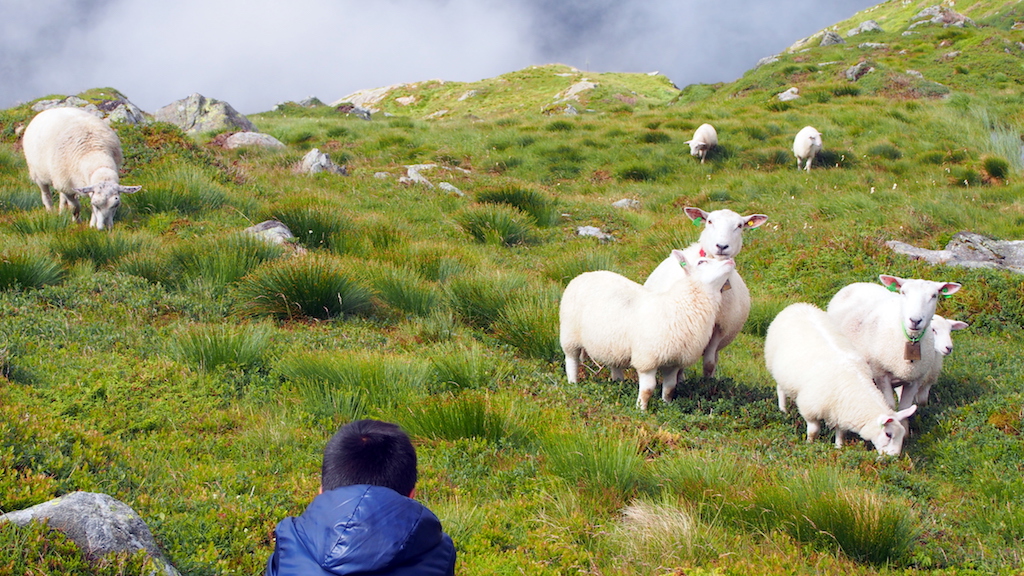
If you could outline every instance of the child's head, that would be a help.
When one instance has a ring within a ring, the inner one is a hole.
[[[365,484],[390,488],[403,495],[411,496],[417,479],[417,459],[415,449],[406,433],[396,424],[366,419],[352,422],[342,427],[328,442],[324,451],[321,485],[324,492],[343,486]]]

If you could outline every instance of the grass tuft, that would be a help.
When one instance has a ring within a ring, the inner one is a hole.
[[[532,217],[513,207],[504,205],[488,205],[470,207],[457,214],[455,218],[459,226],[478,242],[493,245],[513,246],[534,243],[535,237],[532,222]]]
[[[17,251],[4,255],[0,260],[0,290],[5,290],[17,288],[40,288],[46,285],[57,284],[63,280],[65,274],[64,270],[59,263],[49,256],[22,251]]]
[[[327,319],[339,316],[369,313],[372,309],[370,292],[351,278],[334,259],[313,256],[266,264],[256,269],[248,276],[239,281],[236,288],[237,305],[236,310],[240,315],[255,316],[270,316],[282,319],[301,317]]]
[[[221,366],[237,367],[245,369],[257,369],[263,366],[267,360],[267,350],[274,335],[273,327],[265,325],[248,325],[238,326],[213,324],[191,326],[176,333],[174,341],[174,353],[180,360],[205,372]]]

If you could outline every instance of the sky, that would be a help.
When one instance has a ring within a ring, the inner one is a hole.
[[[313,96],[330,103],[358,90],[438,78],[450,81],[475,81],[539,64],[560,63],[595,72],[662,72],[678,86],[735,80],[762,58],[782,51],[796,41],[878,2],[874,0],[322,0],[0,0],[0,109],[50,94],[75,94],[94,87],[114,87],[148,113],[196,92],[228,103],[244,114],[270,110],[276,103]]]

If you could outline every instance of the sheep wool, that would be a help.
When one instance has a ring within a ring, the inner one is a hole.
[[[836,431],[835,445],[841,448],[846,431],[851,431],[872,442],[880,454],[899,455],[906,432],[902,422],[916,411],[916,405],[900,412],[894,412],[872,381],[870,368],[852,344],[833,324],[825,312],[811,304],[797,303],[789,306],[779,313],[768,328],[764,349],[766,366],[777,383],[779,409],[787,413],[786,402],[788,398],[794,399],[799,412],[807,424],[807,442],[813,442],[820,433],[822,420]]]
[[[809,172],[814,158],[822,149],[823,144],[821,133],[816,129],[810,126],[806,126],[798,132],[794,140],[793,149],[794,155],[796,156],[798,169],[801,169],[801,164],[805,163],[804,169]]]
[[[710,213],[696,207],[686,207],[684,212],[693,222],[703,222],[704,226],[698,241],[683,250],[689,261],[702,257],[723,258],[734,258],[742,248],[744,230],[760,227],[769,218],[762,213],[743,216],[727,209],[717,210]],[[713,332],[703,352],[703,376],[714,377],[720,351],[731,343],[740,332],[748,317],[751,305],[749,290],[739,273],[734,270],[726,281],[727,289],[722,292],[722,303],[716,316]],[[664,290],[685,274],[676,259],[670,255],[650,274],[643,286],[656,291]]]
[[[691,155],[695,157],[699,157],[702,165],[709,151],[717,146],[718,142],[718,137],[715,129],[712,125],[705,123],[698,127],[694,134],[692,139],[686,142],[690,147]]]
[[[587,272],[573,279],[565,289],[560,304],[560,341],[566,360],[566,371],[569,382],[577,382],[581,354],[584,350],[595,362],[613,367],[613,377],[621,377],[622,367],[633,366],[640,377],[637,407],[645,411],[656,387],[656,375],[659,368],[663,369],[663,401],[670,402],[673,396],[678,371],[698,360],[713,330],[715,316],[722,301],[721,288],[735,266],[732,260],[699,259],[689,262],[680,250],[673,250],[678,266],[685,261],[684,274],[666,290],[654,291],[611,271]]]
[[[90,226],[100,229],[110,229],[117,208],[120,204],[120,194],[137,192],[141,186],[120,186],[118,171],[123,161],[121,145],[116,133],[100,119],[81,109],[64,107],[46,110],[35,116],[26,128],[23,137],[23,146],[30,177],[40,188],[43,203],[47,210],[52,210],[51,188],[60,193],[58,212],[70,208],[74,220],[79,222],[80,212],[79,196],[89,195],[92,207]]]

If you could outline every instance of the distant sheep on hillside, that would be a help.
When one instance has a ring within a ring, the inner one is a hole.
[[[694,134],[692,139],[686,142],[690,147],[691,155],[695,157],[699,157],[703,164],[709,151],[717,146],[718,142],[717,132],[712,125],[705,123],[698,127]]]
[[[101,230],[112,228],[115,211],[120,204],[120,195],[137,192],[141,186],[120,186],[118,170],[124,160],[119,139],[115,132],[100,119],[80,109],[63,107],[46,110],[34,117],[25,130],[23,138],[23,148],[31,179],[39,186],[43,203],[48,211],[52,211],[51,187],[56,189],[60,195],[58,212],[68,207],[75,222],[80,220],[79,196],[89,195],[92,208],[90,226]]]
[[[819,131],[810,126],[806,126],[798,132],[794,140],[793,151],[796,157],[798,169],[801,169],[801,163],[805,162],[805,170],[810,171],[811,165],[814,158],[822,149],[822,137]]]

